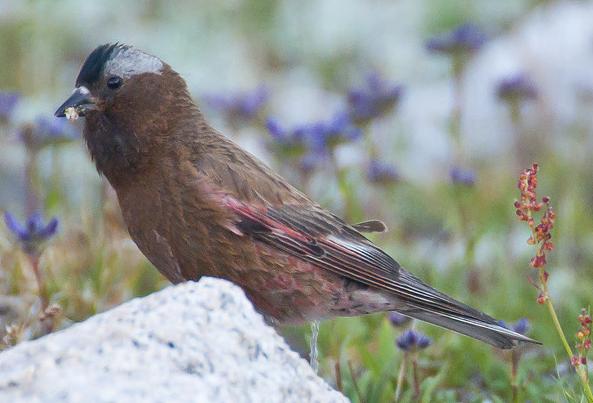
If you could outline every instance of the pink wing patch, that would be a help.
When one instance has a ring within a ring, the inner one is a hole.
[[[411,274],[402,269],[396,261],[338,218],[325,212],[299,208],[295,206],[269,207],[254,207],[226,195],[223,201],[238,217],[237,226],[241,232],[252,237],[256,240],[283,251],[303,261],[361,283],[391,292],[410,304],[415,306],[435,309],[445,312],[455,312],[459,310],[466,312],[466,308],[460,309],[456,301],[422,282]]]

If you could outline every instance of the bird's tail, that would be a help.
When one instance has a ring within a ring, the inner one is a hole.
[[[401,285],[411,292],[399,296],[404,306],[397,311],[407,316],[431,323],[483,341],[498,348],[505,349],[513,348],[520,342],[541,343],[504,327],[495,319],[479,311],[449,297],[427,285],[411,274],[400,268],[399,279]],[[414,298],[409,298],[409,295],[414,295]]]

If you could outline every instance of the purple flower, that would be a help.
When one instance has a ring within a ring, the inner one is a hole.
[[[472,53],[478,51],[484,44],[487,40],[487,37],[481,29],[474,25],[466,23],[459,26],[451,31],[435,37],[427,41],[426,48],[431,52],[447,54],[451,55],[456,54]]]
[[[273,118],[268,118],[266,121],[266,127],[268,131],[274,140],[281,142],[283,142],[288,139],[287,138],[287,132],[282,128],[277,120]]]
[[[360,129],[354,126],[346,113],[336,113],[329,121],[319,121],[296,126],[289,130],[281,126],[275,119],[269,118],[265,124],[273,140],[272,146],[285,154],[302,156],[308,152],[320,156],[326,154],[337,145],[356,140],[361,137],[362,133]]]
[[[271,137],[274,148],[279,149],[285,153],[300,155],[304,154],[306,151],[306,144],[305,133],[302,128],[296,128],[292,130],[288,130],[280,125],[280,124],[276,119],[268,118],[266,122],[266,126]]]
[[[529,332],[530,328],[530,324],[527,318],[522,318],[513,324],[509,326],[506,322],[502,320],[498,321],[499,325],[507,329],[509,329],[514,331],[520,334],[525,335]]]
[[[367,123],[371,120],[387,113],[397,104],[401,97],[403,90],[402,85],[393,85],[386,82],[377,74],[373,73],[368,76],[365,87],[349,91],[348,98],[348,103],[349,107],[348,112],[351,120],[355,123],[359,125]]]
[[[205,96],[205,101],[211,108],[220,112],[230,121],[236,123],[245,122],[255,118],[264,107],[269,97],[268,91],[265,87],[261,86],[252,91],[240,92],[226,96],[222,95],[209,95]]]
[[[362,136],[361,130],[353,125],[348,114],[343,112],[338,112],[328,122],[321,121],[302,126],[301,129],[305,132],[305,136],[311,149],[316,152],[322,153],[334,148],[340,144],[356,140]]]
[[[42,216],[39,212],[32,214],[25,223],[21,224],[17,221],[13,215],[8,212],[5,212],[4,217],[5,223],[7,227],[20,243],[24,251],[29,254],[36,254],[38,251],[41,244],[51,238],[57,232],[58,222],[57,218],[53,218],[45,225]]]
[[[40,148],[49,145],[54,145],[76,140],[80,137],[80,132],[78,128],[66,120],[52,117],[40,116],[35,119],[33,124],[24,125],[19,131],[19,137],[23,143],[32,148]]]
[[[411,321],[411,318],[394,311],[393,311],[389,313],[389,319],[391,323],[394,327],[400,327],[404,326]]]
[[[512,329],[516,332],[520,334],[525,335],[529,332],[530,328],[530,324],[527,318],[521,318],[516,322],[512,325]]]
[[[384,184],[390,184],[398,181],[400,177],[399,174],[394,166],[390,164],[376,160],[371,160],[367,169],[367,178],[371,183]]]
[[[431,344],[432,340],[420,332],[412,329],[410,329],[405,331],[397,338],[396,343],[397,347],[406,352],[412,351],[416,351],[424,349],[428,347]]]
[[[474,185],[476,181],[476,175],[473,171],[459,167],[452,167],[449,173],[450,177],[452,183],[466,186],[470,187]]]
[[[537,98],[538,94],[536,86],[529,76],[523,73],[519,73],[505,78],[500,81],[497,87],[497,94],[500,99],[509,101],[512,100],[528,100]]]
[[[9,121],[21,97],[19,93],[15,92],[8,92],[0,91],[0,122],[5,122]]]

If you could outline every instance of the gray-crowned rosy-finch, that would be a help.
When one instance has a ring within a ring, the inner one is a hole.
[[[56,116],[85,116],[84,137],[99,172],[105,175],[115,190],[130,234],[142,252],[173,283],[198,279],[204,275],[223,278],[240,285],[260,312],[281,323],[295,323],[338,316],[352,316],[391,310],[459,332],[501,348],[511,348],[519,341],[534,341],[497,324],[496,320],[433,289],[402,268],[396,261],[360,234],[382,226],[376,222],[350,225],[308,198],[261,162],[215,130],[205,120],[189,94],[184,80],[163,61],[130,46],[106,44],[95,49],[82,65],[73,94],[56,112]]]

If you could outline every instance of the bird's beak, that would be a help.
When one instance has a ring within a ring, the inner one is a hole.
[[[68,115],[66,113],[69,108],[73,108],[73,110],[77,116],[84,116],[85,112],[87,111],[96,109],[96,100],[91,94],[89,90],[85,86],[80,86],[74,90],[71,96],[56,110],[55,115],[57,117],[64,117]]]

